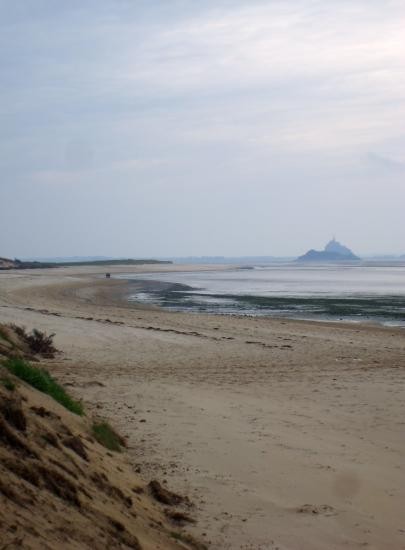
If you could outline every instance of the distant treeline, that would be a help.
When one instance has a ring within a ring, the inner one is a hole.
[[[107,260],[85,261],[57,262],[22,261],[17,259],[12,260],[0,258],[0,270],[19,269],[28,269],[51,268],[63,267],[86,266],[104,266],[127,265],[163,264],[171,264],[171,261],[162,261],[151,259],[121,259]]]
[[[64,266],[62,267],[77,266],[103,266],[126,265],[133,265],[156,264],[171,264],[171,261],[163,261],[151,259],[115,259],[113,260],[106,260],[84,261],[77,261],[56,263],[48,264],[48,266],[53,267]]]

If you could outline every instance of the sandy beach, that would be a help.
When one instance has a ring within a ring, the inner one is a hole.
[[[34,327],[55,333],[55,345],[61,352],[49,367],[73,395],[84,400],[89,408],[106,417],[128,438],[130,461],[145,479],[155,476],[180,493],[186,493],[194,503],[197,522],[189,531],[218,549],[244,549],[315,550],[348,548],[405,549],[405,329],[356,324],[345,324],[174,313],[126,304],[127,282],[102,278],[106,269],[83,267],[0,272],[0,321]],[[133,268],[110,268],[111,273],[195,269],[189,266],[146,266]]]

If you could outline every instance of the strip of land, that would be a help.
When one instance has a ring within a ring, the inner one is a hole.
[[[22,261],[18,259],[0,258],[0,271],[14,269],[20,270],[25,269],[39,269],[50,268],[73,267],[81,267],[86,266],[90,267],[95,266],[100,267],[117,266],[115,265],[126,266],[164,264],[169,264],[172,262],[166,261],[162,261],[151,259],[112,259],[94,260],[72,261],[49,262],[37,261]]]
[[[405,332],[401,328],[173,313],[128,304],[124,297],[131,291],[125,281],[104,279],[101,267],[92,266],[18,272],[12,270],[0,274],[0,322],[11,322],[56,333],[55,344],[63,353],[53,361],[52,371],[74,396],[84,399],[88,407],[107,417],[128,438],[131,461],[144,477],[167,480],[173,489],[188,494],[197,506],[194,535],[211,542],[214,549],[299,549],[352,548],[405,549],[405,525],[402,511],[405,500],[404,466],[405,446]],[[110,272],[147,272],[196,267],[158,266],[112,267]]]

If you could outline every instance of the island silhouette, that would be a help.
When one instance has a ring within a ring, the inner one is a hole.
[[[312,249],[297,258],[297,261],[307,262],[305,261],[326,262],[355,261],[361,259],[353,253],[350,249],[339,242],[333,237],[325,246],[324,250],[320,251]]]

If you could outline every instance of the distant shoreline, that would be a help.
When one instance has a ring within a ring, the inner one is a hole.
[[[23,261],[17,259],[13,260],[4,258],[0,258],[0,271],[6,271],[14,269],[20,270],[35,269],[42,269],[68,267],[76,267],[107,266],[132,266],[143,265],[166,264],[172,264],[172,261],[165,261],[150,259],[129,259],[82,261],[60,262]]]

